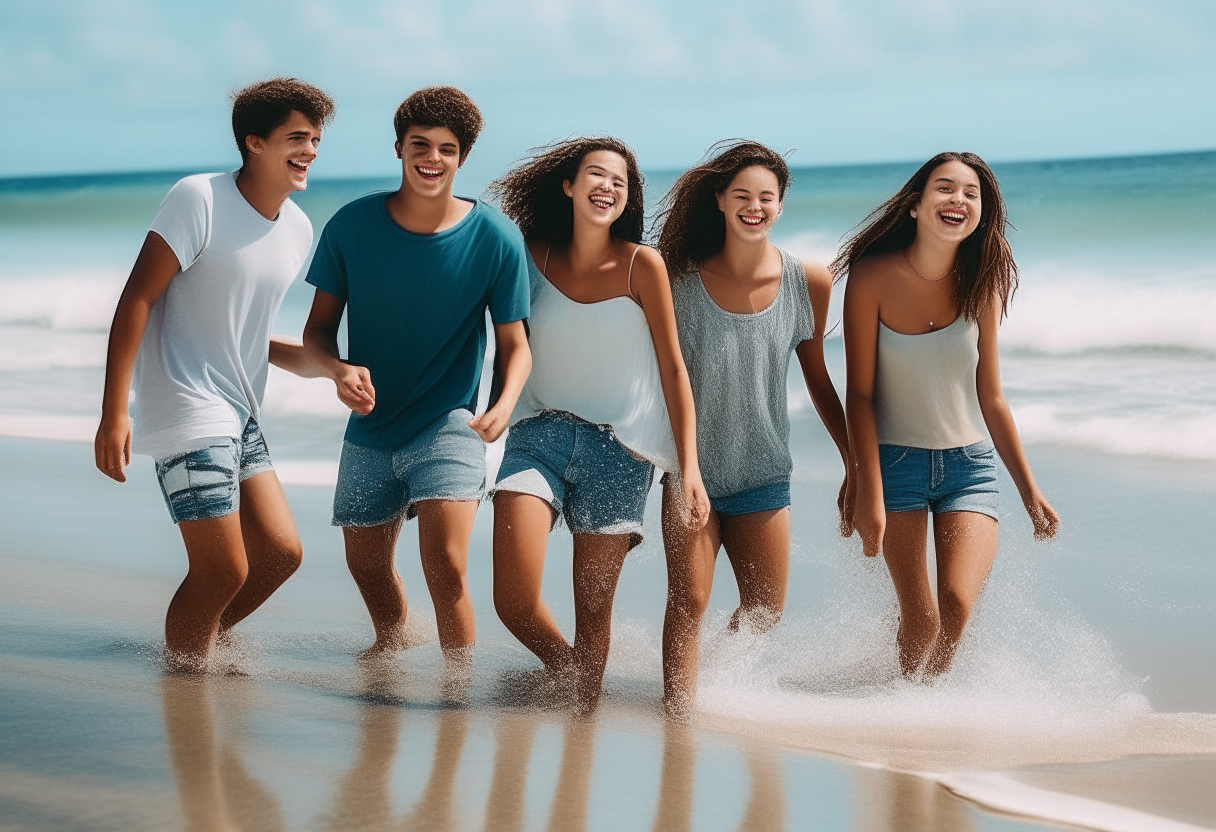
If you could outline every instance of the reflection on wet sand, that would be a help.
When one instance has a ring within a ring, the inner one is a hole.
[[[245,768],[239,752],[240,732],[226,732],[218,742],[215,726],[215,707],[219,685],[242,686],[243,680],[171,675],[164,675],[161,686],[163,706],[169,752],[178,788],[185,828],[193,832],[212,832],[216,830],[282,830],[284,825],[278,800]],[[239,711],[233,711],[239,722]]]
[[[855,828],[860,832],[973,832],[975,826],[965,804],[937,783],[914,775],[882,769],[859,768],[853,769],[854,781],[856,785],[858,814]]]

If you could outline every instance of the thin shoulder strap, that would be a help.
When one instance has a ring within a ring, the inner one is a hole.
[[[548,243],[546,250],[546,253],[543,267],[542,268],[542,275],[547,277],[547,267],[548,265],[552,247],[552,243]]]
[[[627,278],[627,290],[630,297],[636,300],[636,298],[633,293],[631,280],[633,267],[638,253],[642,247],[639,243],[635,248],[631,257]]]

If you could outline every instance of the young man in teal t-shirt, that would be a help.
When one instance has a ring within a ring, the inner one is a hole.
[[[467,582],[468,548],[475,514],[485,486],[485,444],[501,436],[532,364],[523,323],[529,312],[528,253],[518,229],[490,205],[452,195],[453,180],[482,127],[481,113],[465,94],[448,86],[418,90],[402,103],[395,116],[396,153],[403,163],[400,189],[359,198],[340,209],[325,226],[306,280],[317,289],[304,334],[305,349],[335,383],[339,399],[353,410],[346,432],[335,495],[333,524],[343,527],[348,565],[369,610],[377,636],[369,654],[412,646],[405,629],[407,603],[403,582],[395,566],[395,547],[403,520],[418,516],[421,562],[434,605],[441,646],[449,662],[468,663],[475,640],[474,615]],[[504,380],[499,400],[483,414],[475,417],[486,339],[485,312],[489,309]],[[337,348],[337,331],[344,309],[348,316],[349,355],[342,361]]]

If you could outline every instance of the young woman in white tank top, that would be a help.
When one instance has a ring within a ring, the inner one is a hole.
[[[698,467],[693,400],[677,337],[670,287],[662,260],[654,250],[640,245],[643,221],[642,179],[631,150],[617,139],[578,139],[551,146],[491,186],[505,213],[520,225],[537,267],[532,273],[532,309],[529,321],[533,368],[512,417],[503,460],[494,492],[494,594],[496,609],[505,626],[553,672],[573,671],[578,709],[587,710],[597,703],[608,652],[613,597],[627,552],[641,541],[643,513],[655,466],[678,473],[690,486],[689,523],[703,526],[709,511]],[[559,630],[540,592],[548,534],[563,516],[573,534],[575,631],[572,645]]]
[[[831,267],[838,277],[848,273],[844,323],[847,369],[846,413],[858,484],[854,521],[867,557],[883,553],[894,583],[900,607],[898,656],[904,675],[936,676],[949,668],[966,623],[991,568],[997,551],[996,452],[1006,465],[1032,521],[1037,540],[1055,535],[1059,518],[1035,483],[1000,383],[996,331],[1017,284],[1017,270],[1005,237],[1005,209],[996,179],[983,160],[971,153],[942,153],[925,163],[899,192],[872,213],[864,228],[847,242]],[[928,513],[932,513],[937,572],[937,601],[930,587],[926,559]]]

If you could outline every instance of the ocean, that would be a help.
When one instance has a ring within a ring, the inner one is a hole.
[[[327,516],[346,413],[324,380],[300,380],[272,368],[262,425],[306,544],[303,570],[246,625],[231,658],[240,675],[191,682],[159,673],[162,614],[186,563],[146,458],[136,458],[127,486],[113,485],[90,467],[109,323],[125,278],[161,196],[185,172],[0,180],[0,829],[318,828],[587,829],[1019,829],[1042,821],[1108,829],[1216,827],[1216,553],[1208,526],[1216,480],[1216,153],[993,165],[1008,203],[1022,283],[1000,335],[1003,383],[1041,488],[1063,517],[1058,541],[1037,545],[1008,476],[1002,472],[1001,545],[994,570],[951,674],[928,688],[899,679],[894,651],[895,601],[884,567],[832,533],[839,462],[795,370],[789,377],[794,459],[793,554],[789,603],[781,625],[763,639],[724,632],[737,598],[729,568],[721,558],[704,639],[698,716],[689,728],[666,725],[657,715],[664,566],[653,492],[643,545],[627,560],[617,601],[603,712],[589,723],[516,701],[537,665],[496,620],[490,599],[490,507],[479,512],[469,570],[481,634],[469,708],[443,707],[435,644],[408,652],[390,678],[368,678],[352,658],[372,635]],[[830,260],[841,238],[915,171],[914,164],[796,169],[774,241],[807,259]],[[340,204],[395,181],[317,179],[297,200],[318,230]],[[551,538],[544,593],[560,623],[571,629],[569,535],[559,529]],[[420,627],[433,629],[412,524],[403,535],[398,558]],[[301,280],[289,292],[274,329],[299,336],[312,296]],[[826,343],[830,371],[843,390],[843,356],[838,325]],[[655,206],[675,174],[648,175],[648,205]],[[830,322],[839,322],[839,286]]]

